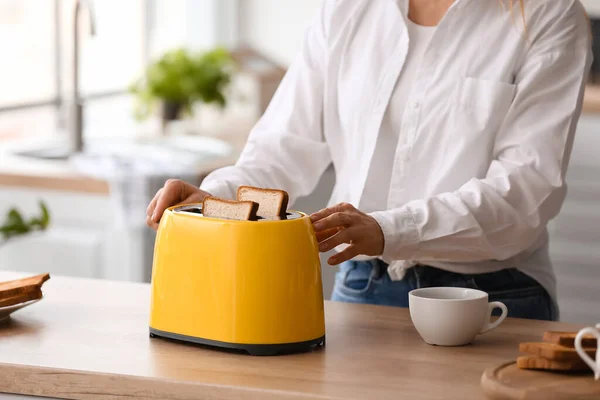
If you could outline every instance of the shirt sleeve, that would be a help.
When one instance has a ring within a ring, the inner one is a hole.
[[[443,193],[426,199],[411,201],[400,208],[371,214],[381,226],[385,240],[383,259],[389,262],[400,260],[463,262],[507,259],[529,248],[546,228],[548,222],[558,214],[566,195],[565,176],[578,120],[581,113],[583,94],[592,57],[588,22],[583,9],[575,4],[550,22],[531,43],[526,56],[515,76],[516,95],[495,139],[492,162],[484,179],[472,179],[455,191]]]
[[[326,44],[330,14],[335,1],[326,0],[307,28],[298,54],[286,73],[263,115],[250,132],[248,140],[235,165],[219,169],[208,175],[203,181],[200,188],[216,196],[231,198],[235,197],[238,185],[246,185],[283,189],[288,192],[291,204],[295,199],[309,194],[313,191],[322,175],[331,162],[331,156],[323,134],[323,113],[324,81],[327,59]]]

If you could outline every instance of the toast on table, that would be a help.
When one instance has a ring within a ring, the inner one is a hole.
[[[573,361],[571,360],[581,361],[581,359],[575,348],[568,347],[553,343],[537,342],[525,342],[519,344],[519,349],[521,353],[525,353],[550,360],[561,361]],[[590,357],[595,357],[596,348],[587,348],[583,348]]]
[[[577,372],[592,371],[589,367],[580,357],[575,348],[575,338],[578,332],[566,332],[548,331],[543,334],[542,342],[524,342],[519,344],[519,351],[523,354],[517,358],[517,368],[526,369],[568,372]],[[590,357],[595,358],[598,347],[597,340],[591,336],[583,337],[582,344],[583,349]]]
[[[553,343],[563,346],[574,348],[575,346],[575,337],[577,336],[577,332],[570,332],[550,331],[544,332],[543,339],[544,342]],[[582,347],[597,347],[597,339],[593,336],[587,335],[582,338]]]
[[[542,357],[530,356],[521,356],[517,358],[517,366],[522,369],[548,370],[553,371],[562,371],[581,372],[590,370],[589,366],[582,360],[565,360],[561,361],[548,359]]]
[[[33,300],[41,299],[43,295],[41,290],[42,286],[50,277],[49,273],[45,273],[29,277],[8,281],[0,282],[0,307],[5,307],[14,305]]]
[[[2,282],[0,282],[0,299],[16,296],[17,295],[34,291],[40,287],[43,283],[47,281],[50,277],[48,273],[47,273],[37,275],[25,278]]]
[[[0,299],[0,308],[5,307],[11,306],[23,303],[34,300],[41,299],[43,296],[41,289],[37,289],[31,292],[21,294],[11,297]]]

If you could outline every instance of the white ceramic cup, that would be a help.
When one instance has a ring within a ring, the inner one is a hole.
[[[417,331],[426,343],[441,346],[460,346],[469,344],[475,339],[477,335],[494,329],[506,318],[508,311],[506,306],[500,302],[488,302],[488,294],[482,291],[468,288],[448,287],[433,287],[413,290],[409,292],[409,304],[410,316]],[[494,322],[490,323],[491,313],[494,308],[500,308],[502,312],[501,316]]]
[[[575,339],[575,345],[577,352],[581,358],[583,360],[587,363],[594,372],[595,376],[595,380],[600,380],[600,323],[596,324],[596,328],[591,327],[587,327],[579,331]],[[596,352],[596,356],[594,360],[586,353],[582,347],[581,342],[585,335],[590,335],[595,336],[598,342],[599,346]]]

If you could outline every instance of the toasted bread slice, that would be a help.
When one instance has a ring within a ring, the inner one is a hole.
[[[588,365],[582,360],[564,361],[548,360],[542,357],[530,356],[521,356],[517,358],[517,364],[518,368],[523,369],[545,370],[558,371],[570,371],[574,372],[589,371],[590,369]]]
[[[25,278],[2,282],[0,282],[0,300],[9,298],[17,296],[23,294],[33,292],[40,289],[44,282],[51,278],[48,273],[47,273],[37,275]]]
[[[519,348],[520,352],[529,354],[549,360],[562,361],[577,361],[581,359],[575,348],[562,346],[554,343],[538,342],[526,342],[520,343]],[[594,358],[595,356],[596,348],[584,348],[587,354]]]
[[[237,201],[253,201],[259,204],[258,215],[264,217],[282,217],[286,215],[289,198],[287,191],[272,189],[265,189],[248,186],[240,186],[237,191]]]
[[[37,289],[31,292],[19,294],[19,295],[3,299],[0,300],[0,308],[15,305],[34,300],[42,298],[42,293],[41,289]]]
[[[575,346],[574,342],[578,332],[576,332],[546,331],[543,336],[543,342],[554,343],[563,346],[567,347],[574,348]],[[590,335],[585,335],[582,340],[582,347],[587,348],[597,348],[598,346],[597,340],[594,336]]]
[[[257,203],[250,201],[237,201],[222,199],[211,196],[208,196],[204,199],[202,211],[204,216],[208,217],[237,220],[256,220],[257,216],[257,211],[259,206]]]

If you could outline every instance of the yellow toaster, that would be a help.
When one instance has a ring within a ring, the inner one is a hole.
[[[202,215],[202,204],[190,204],[172,207],[166,210],[160,222],[156,237],[151,284],[150,336],[166,338],[244,351],[252,355],[271,355],[309,350],[325,344],[324,305],[318,244],[309,216],[301,212],[289,210],[284,218],[245,221],[211,218]]]

